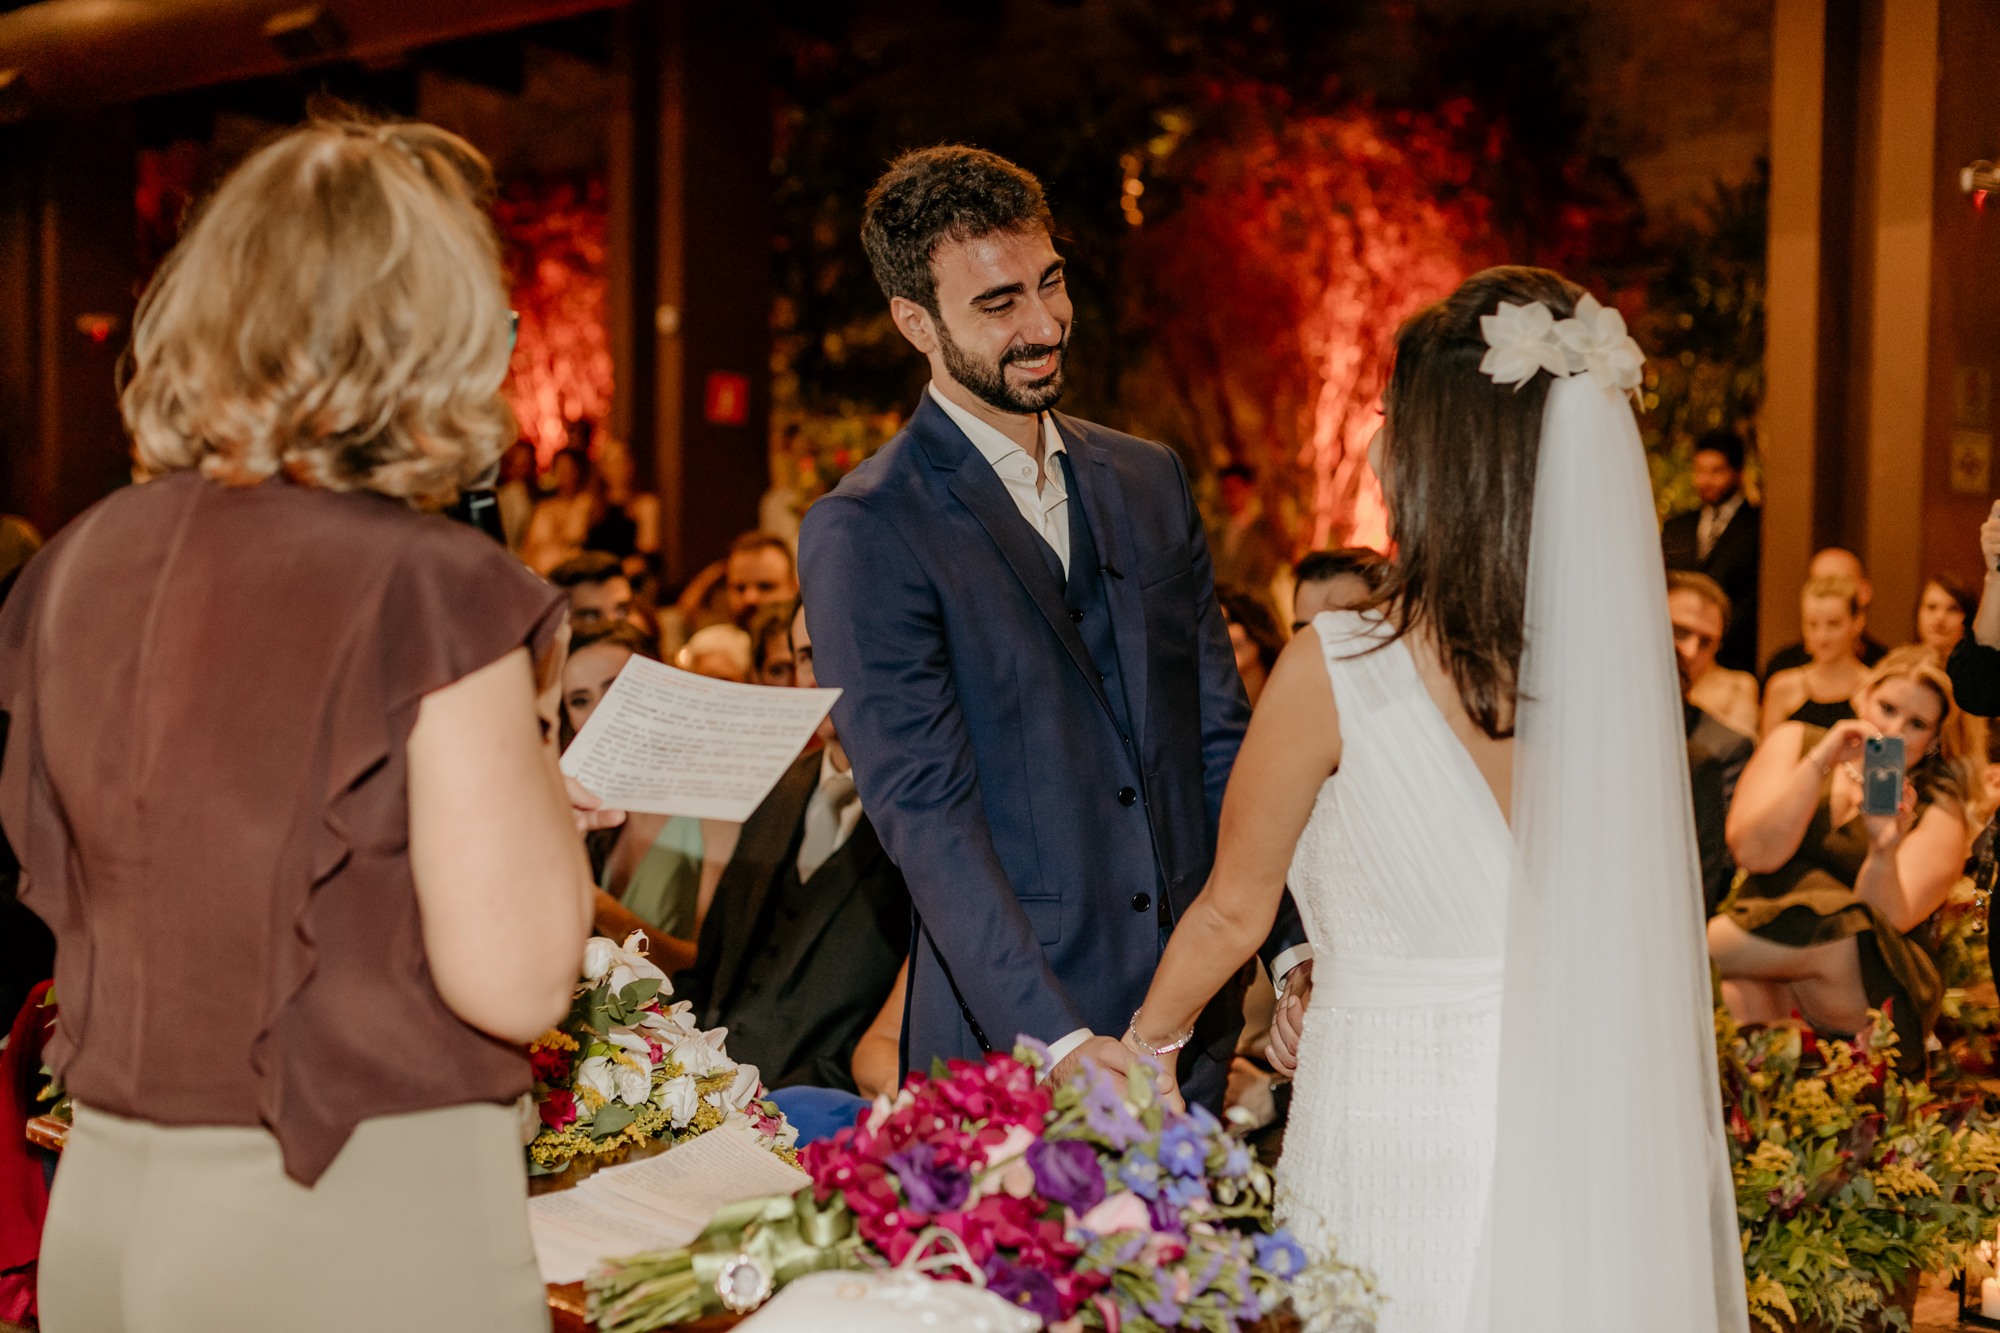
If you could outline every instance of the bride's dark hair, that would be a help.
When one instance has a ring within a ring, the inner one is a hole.
[[[1413,316],[1398,334],[1393,370],[1384,396],[1387,422],[1385,491],[1396,552],[1376,593],[1376,605],[1388,605],[1398,637],[1415,628],[1433,638],[1470,718],[1495,739],[1512,736],[1517,676],[1521,658],[1530,530],[1543,411],[1552,378],[1540,371],[1519,387],[1497,384],[1478,368],[1488,348],[1478,322],[1504,301],[1520,306],[1540,300],[1558,320],[1570,317],[1584,290],[1550,270],[1508,265],[1477,272],[1448,297]]]

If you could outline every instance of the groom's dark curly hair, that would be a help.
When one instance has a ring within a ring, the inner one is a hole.
[[[1029,231],[1038,228],[1053,235],[1053,220],[1037,177],[992,152],[963,145],[940,145],[904,153],[894,160],[866,197],[861,239],[885,298],[904,297],[941,319],[930,259],[940,244],[965,241],[1000,231]]]

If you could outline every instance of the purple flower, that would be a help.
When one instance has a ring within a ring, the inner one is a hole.
[[[996,1256],[987,1264],[987,1288],[1007,1301],[1036,1315],[1046,1326],[1062,1319],[1061,1301],[1056,1286],[1048,1274],[1033,1268],[1007,1264]]]
[[[1169,1329],[1180,1327],[1183,1312],[1180,1306],[1164,1295],[1158,1301],[1141,1301],[1141,1309],[1162,1328]]]
[[[1288,1229],[1281,1227],[1272,1233],[1254,1235],[1253,1239],[1258,1267],[1278,1277],[1290,1278],[1302,1271],[1306,1263],[1306,1255]]]
[[[965,1166],[937,1164],[937,1148],[931,1143],[917,1143],[904,1151],[887,1158],[885,1164],[896,1175],[911,1209],[926,1214],[949,1212],[961,1207],[970,1192],[971,1174]]]
[[[1198,1177],[1203,1174],[1206,1154],[1206,1145],[1198,1131],[1184,1119],[1167,1127],[1159,1144],[1158,1157],[1161,1166],[1176,1175],[1186,1177]]]
[[[1206,1138],[1219,1132],[1222,1128],[1221,1122],[1203,1104],[1195,1103],[1187,1109],[1186,1119],[1202,1137]]]
[[[1026,1159],[1034,1174],[1037,1192],[1044,1198],[1082,1214],[1101,1202],[1106,1192],[1103,1171],[1091,1146],[1077,1140],[1047,1141],[1037,1140],[1026,1150]]]
[[[1147,1206],[1155,1232],[1184,1235],[1185,1231],[1181,1207],[1162,1194],[1149,1200]]]
[[[1160,1166],[1154,1159],[1139,1152],[1132,1152],[1127,1155],[1118,1171],[1119,1179],[1136,1194],[1151,1201],[1157,1196],[1159,1188]]]
[[[1161,1196],[1164,1200],[1178,1208],[1188,1208],[1197,1201],[1208,1197],[1206,1182],[1201,1179],[1171,1178],[1163,1185]]]
[[[1081,1103],[1088,1128],[1115,1149],[1121,1151],[1146,1138],[1146,1130],[1124,1101],[1117,1082],[1099,1066],[1087,1065],[1089,1083]]]

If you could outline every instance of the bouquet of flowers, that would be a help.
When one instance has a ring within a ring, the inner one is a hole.
[[[816,1268],[900,1265],[947,1232],[983,1276],[986,1287],[1063,1333],[1092,1329],[1144,1333],[1184,1327],[1226,1332],[1256,1323],[1290,1297],[1324,1326],[1372,1329],[1375,1303],[1371,1279],[1328,1255],[1312,1260],[1271,1214],[1272,1176],[1206,1109],[1177,1112],[1159,1100],[1144,1068],[1122,1078],[1091,1065],[1057,1088],[1038,1083],[1047,1050],[1026,1043],[1014,1052],[912,1074],[894,1101],[882,1097],[860,1123],[801,1153],[814,1184],[794,1197],[737,1206],[686,1250],[620,1260],[587,1280],[591,1316],[605,1333],[638,1333],[739,1304],[730,1297],[746,1263],[762,1269],[759,1293]]]
[[[587,941],[582,974],[568,1019],[536,1040],[528,1050],[535,1075],[534,1097],[541,1127],[528,1145],[531,1174],[557,1172],[578,1156],[603,1155],[652,1138],[681,1142],[729,1122],[753,1127],[776,1153],[790,1161],[796,1132],[772,1103],[765,1101],[757,1067],[731,1062],[724,1047],[726,1028],[704,1032],[694,1027],[687,1002],[662,1007],[673,991],[665,973],[645,957],[643,935],[635,931],[621,946],[601,936]]]
[[[1921,1273],[1956,1270],[1968,1249],[1991,1231],[2000,1209],[2000,1130],[1981,1114],[1978,1099],[1934,1102],[1927,1084],[1905,1082],[1896,1072],[1896,1038],[1888,1016],[1871,1012],[1871,1024],[1852,1043],[1822,1039],[1797,1022],[1739,1030],[1721,1008],[1717,1020],[1726,1127],[1736,1191],[1750,1309],[1761,1325],[1781,1333],[1811,1321],[1830,1329],[1860,1329],[1864,1324],[1908,1329],[1908,1306]]]

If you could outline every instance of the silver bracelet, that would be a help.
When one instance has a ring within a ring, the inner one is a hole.
[[[1146,1041],[1138,1032],[1136,1024],[1140,1011],[1135,1011],[1128,1026],[1128,1034],[1144,1053],[1157,1059],[1178,1052],[1189,1043],[1193,1035],[1193,1028],[1167,1044],[1156,1047]]]

